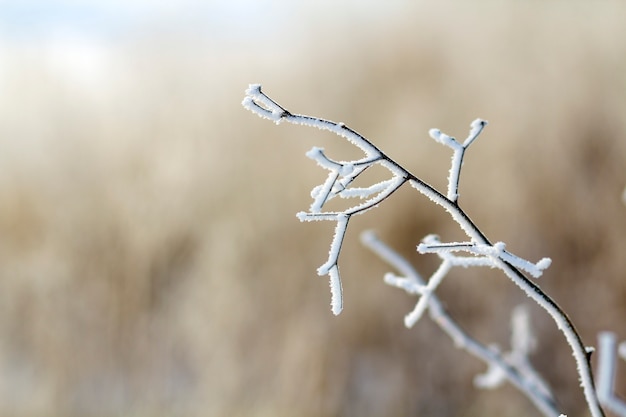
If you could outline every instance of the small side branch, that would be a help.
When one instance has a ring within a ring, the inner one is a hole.
[[[502,260],[518,268],[527,272],[534,277],[538,278],[542,275],[544,270],[550,266],[551,262],[551,258],[543,258],[536,263],[532,263],[513,254],[505,250],[505,242],[498,242],[494,244],[481,244],[470,242],[441,243],[437,241],[428,240],[420,244],[417,248],[418,252],[422,254],[429,253],[442,253],[464,251],[478,256],[482,256],[485,258],[479,258],[492,267],[497,267],[493,260],[498,259]],[[460,265],[464,265],[461,261]]]
[[[480,134],[488,122],[480,119],[476,119],[471,124],[471,129],[469,134],[465,141],[461,144],[455,138],[443,133],[438,129],[431,129],[428,134],[436,141],[452,149],[453,153],[451,165],[449,173],[447,197],[451,202],[456,202],[459,196],[458,192],[461,169],[465,152],[468,148]]]

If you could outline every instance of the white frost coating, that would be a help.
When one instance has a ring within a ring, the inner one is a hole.
[[[448,181],[448,185],[447,198],[452,201],[457,201],[459,196],[458,191],[459,180],[463,157],[463,148],[454,151],[452,156],[451,167],[449,171]]]
[[[455,256],[452,251],[467,250],[473,246],[473,243],[460,242],[442,243],[437,235],[431,234],[422,239],[422,242],[417,247],[418,252],[422,254],[429,253],[435,253],[443,260],[450,262],[451,265],[465,268],[475,266],[483,266],[494,267],[494,263],[491,258],[484,256]]]
[[[438,129],[429,129],[429,136],[437,142],[441,144],[445,145],[454,149],[460,145],[456,140],[456,139],[442,132]]]
[[[389,285],[405,290],[408,294],[415,295],[422,294],[424,290],[425,286],[418,283],[414,280],[410,278],[400,277],[390,272],[384,275],[384,282]]]
[[[499,364],[490,362],[486,371],[482,374],[476,375],[474,379],[474,385],[479,388],[484,389],[494,389],[500,387],[506,380],[506,374],[503,368]],[[494,351],[499,354],[497,345],[490,346]]]
[[[351,198],[356,197],[362,199],[368,198],[373,194],[380,193],[394,184],[394,179],[385,180],[365,188],[356,188],[358,187],[348,188],[343,190],[339,193],[340,197],[347,198]]]
[[[403,178],[395,178],[390,181],[389,185],[374,197],[359,205],[347,209],[344,213],[350,216],[354,214],[361,213],[369,210],[377,206],[381,202],[388,197],[405,183],[406,180]]]
[[[338,219],[339,213],[317,213],[299,212],[295,215],[301,222],[324,221],[335,221]]]
[[[451,201],[432,187],[417,178],[409,178],[409,184],[415,189],[434,203],[440,206],[449,213],[452,218],[471,239],[481,239],[481,235],[470,220],[461,214],[455,202]]]
[[[572,353],[576,362],[577,369],[585,398],[593,417],[603,417],[604,414],[599,404],[587,358],[587,353],[578,334],[573,327],[569,319],[545,293],[541,292],[529,281],[515,271],[506,263],[499,259],[495,259],[498,264],[498,268],[502,270],[519,288],[550,315],[572,349]]]
[[[324,275],[328,274],[330,269],[337,264],[337,262],[342,245],[348,223],[349,217],[344,214],[339,214],[336,216],[337,222],[334,235],[329,251],[329,256],[327,262],[318,268],[318,275]]]
[[[442,252],[436,254],[441,258],[449,261],[452,265],[465,268],[472,267],[487,267],[494,268],[493,261],[489,257],[469,256],[457,256],[451,253]]]
[[[286,113],[284,109],[283,109],[261,92],[261,84],[250,84],[249,88],[246,91],[246,96],[242,102],[243,106],[261,117],[271,120],[278,124]]]
[[[355,161],[351,163],[353,167],[352,171],[348,174],[341,178],[338,182],[338,189],[342,190],[348,187],[352,181],[368,168],[373,165],[377,161],[370,161],[358,160],[360,161]]]
[[[422,239],[422,243],[427,244],[439,244],[441,243],[440,236],[436,234],[428,234]]]
[[[343,308],[343,304],[342,285],[339,273],[338,265],[334,265],[328,272],[329,277],[329,281],[331,293],[331,310],[334,315],[339,315]]]
[[[320,166],[326,169],[333,170],[338,170],[342,169],[340,164],[330,160],[326,157],[324,153],[324,149],[319,147],[314,147],[305,153],[305,154],[309,159],[313,160]]]
[[[499,259],[527,272],[537,279],[543,272],[551,263],[550,258],[543,258],[535,264],[521,258],[506,251],[504,242],[498,242],[492,245],[467,242],[453,242],[440,244],[434,243],[422,243],[417,247],[418,253],[436,253],[464,251],[476,255],[486,256]],[[492,261],[490,266],[497,268],[498,264]],[[486,261],[480,261],[481,264]]]
[[[604,404],[611,401],[613,387],[615,380],[615,373],[616,369],[615,362],[615,353],[616,337],[614,333],[610,332],[601,332],[598,336],[598,347],[599,351],[598,356],[598,369],[596,381],[596,387],[599,399]]]
[[[439,143],[443,143],[442,142],[440,139],[442,133],[439,129],[433,128],[431,128],[428,133],[429,133],[429,136],[437,142]]]
[[[535,278],[539,278],[543,273],[543,271],[549,267],[552,262],[550,258],[543,258],[535,264],[521,258],[510,253],[506,251],[502,251],[499,256],[502,259],[514,266],[527,272]]]
[[[404,323],[407,328],[412,328],[422,316],[424,312],[428,307],[432,295],[449,271],[452,265],[447,261],[443,261],[437,270],[430,278],[427,285],[421,290],[421,296],[412,312],[405,316]]]
[[[538,269],[542,271],[550,267],[550,266],[552,262],[551,258],[543,257],[545,258],[543,258],[535,264]]]
[[[615,393],[615,382],[617,369],[616,358],[616,335],[611,332],[601,332],[598,336],[598,366],[596,382],[596,389],[599,400],[603,405],[614,413],[620,416],[626,416],[626,403],[619,398]]]
[[[311,198],[316,199],[320,192],[323,188],[323,183],[322,185],[318,185],[312,188],[311,192],[310,193]]]
[[[338,172],[341,176],[347,176],[351,175],[354,170],[354,166],[350,163],[333,161],[326,156],[323,148],[314,147],[305,154],[308,158],[314,160],[320,166],[324,168],[329,170]]]
[[[329,175],[325,183],[314,187],[311,192],[311,196],[314,200],[310,208],[311,213],[320,213],[325,203],[338,195],[343,198],[358,197],[364,199],[374,192],[367,192],[373,190],[383,191],[385,189],[378,185],[368,188],[348,188],[351,182],[368,167],[378,162],[377,159],[369,159],[350,162],[341,161],[337,162],[332,160],[325,155],[322,148],[315,147],[306,153],[306,156],[315,161],[320,166],[330,171]]]
[[[488,124],[487,120],[477,119],[471,123],[471,129],[469,134],[467,138],[463,143],[463,147],[466,148],[479,136],[482,131]]]
[[[344,176],[351,176],[355,170],[355,166],[351,163],[343,163],[340,170],[340,175]]]
[[[433,240],[439,238],[435,235],[428,235],[417,247],[417,249],[420,254],[433,253],[449,253],[461,251],[465,251],[474,253],[478,253],[471,251],[475,248],[475,244],[470,242],[456,242],[442,243],[438,240]]]
[[[485,120],[477,119],[472,122],[470,132],[466,140],[461,144],[451,137],[443,133],[438,129],[432,129],[428,132],[434,140],[449,147],[453,150],[452,160],[448,177],[448,182],[447,199],[452,202],[456,202],[459,196],[458,192],[460,173],[463,163],[464,154],[469,145],[477,138],[487,124]]]
[[[454,149],[455,149],[462,145],[454,138],[443,133],[438,129],[430,129],[428,132],[432,138],[436,141],[434,142],[440,143]]]
[[[527,388],[532,387],[532,391],[539,395],[551,398],[550,389],[533,368],[528,356],[535,349],[535,342],[530,327],[530,321],[528,311],[525,306],[521,305],[514,308],[511,317],[511,327],[512,331],[511,340],[511,351],[502,355],[506,362],[516,369],[523,377]],[[486,373],[477,377],[475,383],[480,385],[485,388],[494,388],[502,383],[506,377],[504,369],[496,364],[490,364]]]
[[[329,281],[331,292],[331,308],[334,315],[339,315],[343,308],[342,286],[337,262],[345,234],[349,218],[349,217],[343,214],[335,215],[337,223],[333,240],[330,246],[329,255],[327,262],[318,268],[318,275],[329,275]]]
[[[247,88],[245,92],[247,94],[246,95],[252,98],[256,98],[260,95],[261,91],[261,84],[257,83],[255,84],[249,84],[248,90]]]
[[[424,282],[423,278],[407,260],[381,241],[372,230],[367,230],[361,233],[361,242],[389,263],[394,266],[395,269],[409,279],[417,284],[423,284]]]
[[[317,128],[321,130],[327,130],[347,139],[350,142],[361,149],[369,157],[380,155],[380,151],[374,146],[365,140],[362,136],[343,125],[322,119],[307,116],[295,115],[287,115],[284,119],[292,123]]]
[[[381,166],[389,170],[394,176],[399,177],[407,178],[411,175],[407,171],[398,165],[394,162],[387,159],[380,159],[379,164]]]
[[[513,309],[511,320],[512,335],[511,338],[511,347],[514,352],[523,358],[527,358],[529,354],[535,350],[536,346],[536,341],[531,330],[529,310],[523,305],[519,305]]]
[[[326,180],[321,187],[315,187],[314,190],[317,190],[314,200],[310,207],[311,213],[320,213],[329,196],[330,192],[338,177],[338,172],[331,171],[328,176]],[[312,193],[313,196],[313,190]]]

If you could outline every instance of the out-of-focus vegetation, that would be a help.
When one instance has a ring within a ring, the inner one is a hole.
[[[425,180],[444,187],[450,155],[426,136],[432,126],[463,138],[473,118],[486,118],[491,124],[466,156],[459,201],[492,240],[503,240],[513,252],[532,261],[548,255],[554,262],[539,284],[566,309],[589,345],[600,330],[612,330],[625,340],[626,290],[626,209],[620,200],[626,179],[626,8],[618,3],[504,2],[410,6],[380,18],[318,12],[268,36],[251,32],[234,40],[197,38],[187,33],[142,32],[109,47],[97,79],[59,69],[43,49],[5,41],[0,79],[0,414],[19,416],[115,416],[119,415],[244,416],[408,416],[535,415],[533,407],[510,386],[489,392],[475,390],[471,379],[483,366],[456,348],[427,320],[407,331],[401,321],[415,301],[382,283],[385,266],[358,244],[358,229],[373,228],[427,273],[433,270],[436,260],[412,253],[422,236],[433,232],[453,240],[461,235],[438,209],[408,189],[354,222],[341,260],[346,310],[336,319],[330,312],[326,279],[315,276],[332,236],[332,224],[299,224],[294,213],[309,207],[309,190],[326,175],[302,154],[313,145],[324,145],[330,154],[345,151],[346,145],[327,133],[263,122],[239,106],[248,83],[258,82],[289,110],[345,121]],[[462,270],[450,277],[439,293],[455,317],[482,341],[507,346],[510,309],[527,301],[505,277],[488,270]],[[567,347],[546,314],[532,310],[539,347],[533,359],[572,416],[585,409]]]

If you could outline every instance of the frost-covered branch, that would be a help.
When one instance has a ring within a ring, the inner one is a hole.
[[[468,148],[482,132],[488,123],[480,118],[472,122],[468,138],[461,144],[452,137],[436,129],[429,131],[432,138],[453,150],[451,166],[449,173],[447,195],[443,194],[395,162],[364,137],[344,124],[309,116],[293,114],[278,104],[261,91],[261,85],[255,84],[248,88],[242,104],[251,111],[278,124],[285,122],[314,127],[332,132],[344,138],[364,152],[363,158],[353,161],[335,161],[327,157],[322,149],[314,148],[306,154],[329,172],[327,179],[312,191],[313,202],[308,212],[297,213],[300,221],[328,220],[337,222],[327,262],[318,269],[318,274],[330,276],[332,313],[339,314],[343,307],[338,261],[350,216],[362,213],[375,207],[407,182],[420,193],[446,210],[469,238],[469,243],[440,244],[435,242],[421,249],[435,252],[442,257],[443,261],[439,271],[430,285],[415,287],[411,290],[422,296],[409,322],[415,322],[425,309],[434,291],[454,262],[446,257],[456,251],[464,251],[473,256],[476,260],[460,260],[461,266],[484,265],[499,269],[528,296],[551,316],[571,347],[586,400],[593,417],[605,416],[597,398],[586,348],[572,322],[556,303],[521,271],[526,272],[537,278],[549,265],[551,260],[545,258],[534,264],[506,251],[503,243],[492,244],[461,208],[458,204],[458,186],[464,155]],[[389,180],[363,188],[349,188],[352,181],[367,168],[376,164],[386,168],[392,176]],[[347,198],[357,197],[366,201],[339,212],[324,211],[325,203],[336,196]],[[387,281],[395,281],[395,277],[389,276]]]
[[[327,261],[318,268],[318,275],[329,275],[331,291],[331,310],[337,316],[343,309],[342,285],[339,270],[338,260],[349,221],[352,216],[362,213],[375,207],[408,181],[407,172],[391,160],[365,138],[343,124],[312,117],[292,114],[263,93],[262,94],[260,85],[251,85],[246,92],[246,96],[242,104],[247,108],[260,116],[271,120],[278,124],[284,121],[291,123],[315,127],[333,132],[345,138],[364,152],[364,157],[353,161],[336,161],[328,157],[322,148],[315,147],[306,153],[307,157],[313,160],[321,167],[329,171],[327,178],[322,184],[314,187],[311,193],[313,200],[308,212],[301,212],[296,215],[302,221],[333,221],[337,222]],[[385,168],[391,173],[391,178],[364,188],[351,187],[352,183],[362,172],[377,164]],[[339,212],[324,211],[324,205],[337,196],[344,198],[357,198],[364,201]]]
[[[398,287],[413,295],[417,294],[421,295],[414,311],[405,317],[405,324],[410,328],[417,320],[423,309],[427,309],[430,318],[453,340],[455,346],[466,351],[487,364],[488,368],[486,373],[475,378],[475,384],[482,388],[493,388],[507,380],[525,394],[545,416],[555,417],[559,415],[554,399],[550,391],[528,362],[528,355],[534,347],[526,310],[519,308],[513,311],[511,352],[503,355],[498,349],[483,345],[465,332],[446,310],[434,292],[434,287],[427,293],[425,289],[432,285],[435,276],[444,276],[454,266],[467,264],[456,262],[450,254],[441,255],[444,259],[440,267],[426,283],[422,277],[409,262],[377,237],[373,231],[366,231],[361,236],[362,243],[399,272],[401,277],[390,273],[385,275],[385,283]],[[431,236],[424,240],[429,240],[435,237]]]
[[[626,403],[615,394],[615,375],[617,370],[616,353],[618,353],[622,359],[626,360],[626,342],[622,342],[617,348],[616,335],[611,332],[603,332],[598,335],[598,359],[597,388],[598,396],[601,403],[608,409],[619,416],[626,417]]]

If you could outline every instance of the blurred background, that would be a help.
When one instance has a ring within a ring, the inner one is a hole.
[[[519,416],[540,415],[522,395],[508,385],[491,392],[474,389],[472,381],[486,366],[458,349],[427,319],[408,331],[402,321],[417,300],[382,283],[388,267],[359,244],[359,232],[372,228],[427,276],[438,266],[434,257],[417,255],[414,249],[424,235],[437,232],[445,242],[463,237],[442,211],[408,188],[351,223],[341,260],[346,309],[339,317],[331,316],[327,278],[316,275],[316,268],[326,260],[333,223],[300,224],[294,214],[310,206],[310,190],[327,176],[303,155],[311,146],[324,146],[330,156],[339,157],[351,151],[339,138],[310,128],[270,124],[240,106],[248,83],[262,83],[265,91],[291,111],[346,122],[419,177],[445,190],[450,153],[427,137],[432,126],[463,139],[475,117],[491,123],[468,153],[461,179],[461,205],[492,241],[505,241],[510,251],[534,261],[548,255],[554,262],[538,283],[569,313],[587,344],[593,345],[598,332],[610,329],[626,340],[626,208],[621,200],[626,181],[626,6],[620,2],[408,2],[176,1],[6,1],[0,2],[0,414],[6,416]],[[482,343],[509,347],[511,309],[528,303],[538,346],[532,360],[554,390],[565,412],[583,416],[585,408],[570,353],[554,323],[501,274],[491,270],[454,270],[437,292],[453,316]],[[620,362],[618,392],[626,394],[626,363]]]

